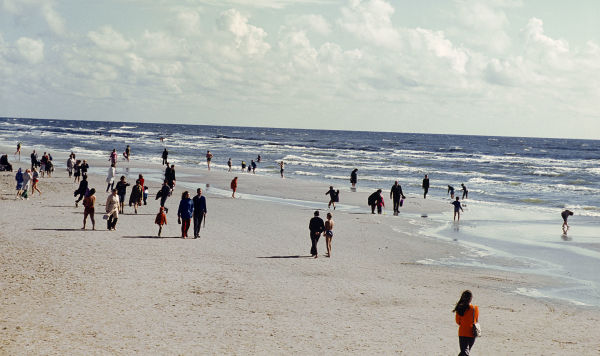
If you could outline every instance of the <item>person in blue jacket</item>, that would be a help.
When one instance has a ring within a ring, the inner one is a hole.
[[[182,225],[181,229],[182,233],[182,238],[187,238],[187,234],[190,226],[190,221],[193,216],[194,209],[194,205],[192,199],[190,199],[190,195],[188,191],[182,192],[182,197],[179,205],[178,212],[178,223]]]

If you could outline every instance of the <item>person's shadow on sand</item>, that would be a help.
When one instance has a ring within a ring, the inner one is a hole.
[[[154,235],[143,235],[139,236],[122,236],[122,238],[132,238],[151,239],[168,239],[166,238],[173,239],[182,239],[182,237],[180,236],[159,236],[161,237]],[[188,238],[188,240],[192,240],[194,239]]]
[[[256,258],[265,259],[280,259],[297,258],[312,258],[313,256],[308,255],[304,256],[298,255],[291,255],[287,256],[264,256],[258,257]]]

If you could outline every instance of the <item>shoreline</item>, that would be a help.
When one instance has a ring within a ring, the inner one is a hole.
[[[433,222],[419,217],[424,211],[432,216],[443,211],[444,202],[416,200],[396,217],[334,211],[336,225],[332,258],[305,259],[309,248],[307,227],[313,208],[249,199],[232,199],[208,193],[207,229],[201,231],[201,239],[185,241],[177,238],[179,228],[172,212],[163,238],[154,238],[157,229],[153,223],[158,204],[152,197],[159,185],[151,180],[149,202],[136,216],[127,206],[115,232],[105,232],[101,216],[104,200],[104,175],[90,173],[90,181],[98,190],[96,221],[102,231],[79,231],[83,209],[74,207],[70,193],[74,188],[60,164],[56,164],[55,177],[41,180],[42,197],[35,196],[27,201],[14,201],[14,174],[2,173],[2,205],[8,208],[0,220],[7,229],[0,235],[3,245],[5,299],[0,301],[3,329],[0,351],[39,353],[262,353],[364,353],[451,354],[457,352],[456,328],[451,310],[462,289],[470,288],[475,294],[474,303],[480,306],[485,336],[476,342],[474,354],[508,354],[504,346],[507,339],[526,354],[580,354],[600,348],[589,332],[600,318],[597,308],[570,305],[564,302],[514,295],[514,288],[536,288],[553,283],[551,278],[491,270],[418,264],[421,259],[458,255],[463,249],[460,245],[422,236],[419,231]],[[326,203],[325,188],[292,179],[268,180],[263,176],[242,176],[241,195],[259,193]],[[227,190],[231,174],[181,169],[176,172]],[[354,195],[345,192],[342,197],[363,208],[368,194],[360,191]],[[167,204],[175,212],[182,186],[178,186]],[[136,162],[135,167],[156,171],[161,167]],[[314,339],[314,330],[319,330],[322,337]]]

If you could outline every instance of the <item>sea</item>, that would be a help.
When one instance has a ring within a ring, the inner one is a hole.
[[[426,173],[431,181],[430,197],[449,200],[448,185],[452,185],[460,196],[461,182],[468,188],[469,194],[462,220],[459,224],[451,223],[451,208],[448,215],[425,217],[440,223],[422,233],[427,236],[462,243],[465,247],[465,254],[437,260],[425,260],[421,263],[495,268],[511,271],[538,273],[562,281],[558,287],[543,289],[515,289],[515,293],[544,298],[558,298],[582,305],[600,306],[600,168],[600,140],[458,135],[220,126],[143,123],[101,121],[0,118],[0,145],[14,146],[21,141],[24,147],[41,146],[50,151],[74,151],[81,157],[105,158],[114,147],[121,153],[130,144],[133,158],[161,164],[161,154],[165,147],[169,152],[169,160],[179,166],[196,167],[205,166],[205,154],[208,149],[214,155],[212,166],[217,169],[227,169],[227,160],[231,157],[234,167],[239,168],[242,161],[249,163],[261,155],[257,175],[279,175],[278,162],[284,160],[286,177],[311,180],[337,186],[349,186],[350,171],[358,168],[358,185],[361,190],[388,189],[397,179],[407,193],[422,194],[421,181]],[[572,227],[567,235],[562,234],[560,212],[565,209],[571,210],[576,214],[568,220]]]

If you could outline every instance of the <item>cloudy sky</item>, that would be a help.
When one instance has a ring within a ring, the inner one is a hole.
[[[473,0],[393,0],[119,0],[88,1],[80,0],[0,0],[0,116],[255,126],[525,136],[600,138],[600,1],[596,0]]]

